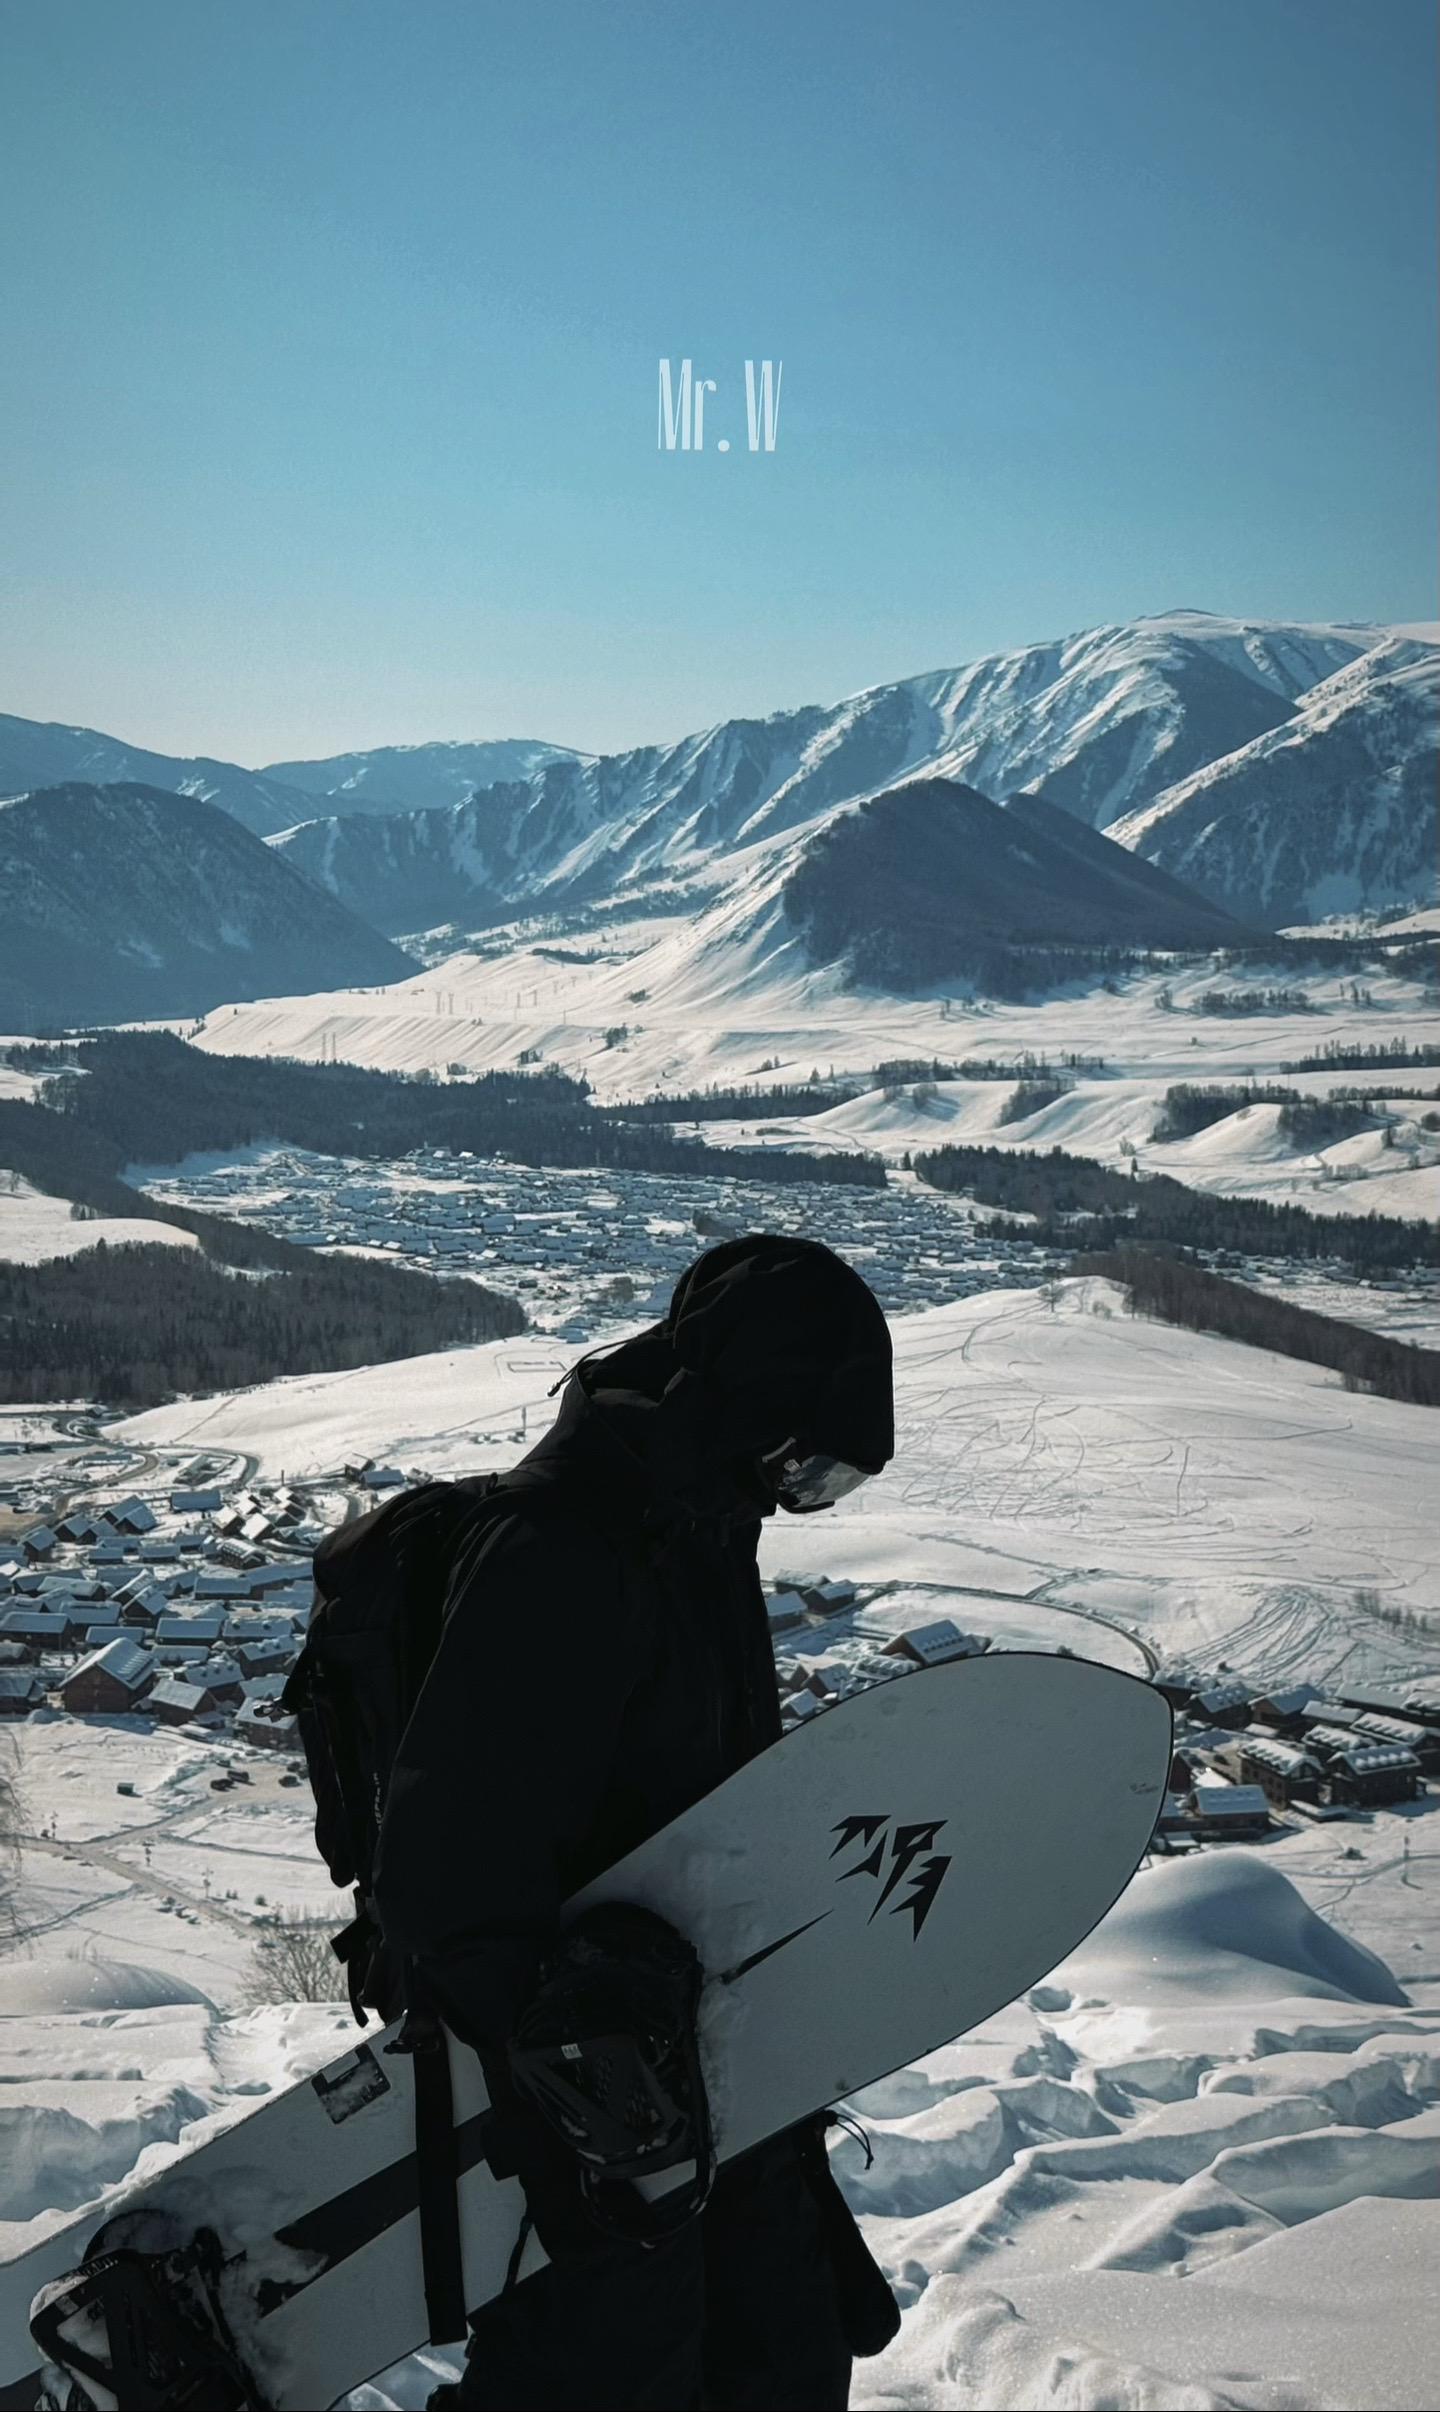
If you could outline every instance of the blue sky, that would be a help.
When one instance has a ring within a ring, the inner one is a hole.
[[[1107,620],[1183,605],[1285,618],[1435,616],[1435,37],[1429,0],[855,0],[414,0],[9,0],[0,15],[0,302],[8,342],[0,396],[0,709],[98,726],[158,747],[255,761],[433,737],[527,735],[607,749],[814,699]],[[703,455],[656,451],[657,364],[662,353],[715,380]],[[744,437],[744,360],[784,360],[778,448],[752,456]]]

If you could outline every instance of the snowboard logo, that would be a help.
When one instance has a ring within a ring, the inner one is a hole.
[[[887,1814],[843,1818],[831,1830],[838,1838],[829,1855],[832,1860],[858,1846],[862,1855],[837,1873],[836,1883],[867,1875],[880,1887],[866,1923],[871,1923],[885,1907],[892,1916],[908,1910],[912,1919],[912,1939],[917,1939],[952,1861],[949,1855],[936,1854],[931,1848],[947,1820],[894,1823]],[[727,1985],[736,1982],[823,1922],[837,1905],[833,1904],[796,1928],[757,1949],[717,1975],[716,1982]],[[908,1891],[898,1891],[908,1878]]]
[[[888,1815],[846,1817],[831,1829],[838,1836],[830,1855],[832,1859],[858,1846],[863,1855],[838,1873],[837,1883],[858,1876],[868,1876],[881,1886],[870,1913],[869,1924],[888,1903],[892,1915],[908,1910],[912,1917],[912,1939],[917,1939],[951,1863],[950,1856],[935,1854],[932,1847],[946,1820],[894,1824]],[[908,1878],[910,1888],[898,1899],[891,1898]]]

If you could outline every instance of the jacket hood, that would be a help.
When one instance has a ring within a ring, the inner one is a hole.
[[[863,1278],[820,1243],[776,1235],[750,1235],[708,1251],[681,1277],[665,1319],[601,1357],[584,1359],[568,1381],[556,1425],[531,1454],[533,1460],[563,1459],[593,1482],[602,1481],[650,1522],[684,1518],[751,1522],[775,1508],[754,1461],[791,1438],[877,1472],[894,1454],[892,1349],[885,1317]]]
[[[792,1438],[877,1473],[894,1455],[893,1358],[889,1330],[877,1300],[861,1276],[823,1244],[782,1235],[750,1235],[709,1250],[681,1277],[665,1322],[679,1365],[714,1397],[716,1429],[741,1453],[763,1452]]]

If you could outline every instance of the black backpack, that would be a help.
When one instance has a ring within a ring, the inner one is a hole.
[[[351,2007],[362,2026],[372,2011],[402,2027],[385,2051],[411,2055],[415,2081],[418,2193],[426,2297],[432,2342],[447,2342],[465,2335],[462,2265],[455,2189],[458,2178],[448,2051],[439,2019],[413,1966],[388,1947],[373,1906],[374,1863],[393,1763],[440,1640],[445,1596],[459,1538],[474,1531],[476,1519],[531,1507],[555,1484],[548,1473],[516,1471],[420,1485],[328,1535],[314,1556],[315,1591],[304,1647],[282,1693],[282,1705],[297,1718],[316,1806],[315,1839],[335,1883],[353,1887],[354,1917],[331,1941],[346,1970]]]

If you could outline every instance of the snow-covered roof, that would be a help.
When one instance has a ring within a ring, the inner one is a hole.
[[[987,1638],[963,1631],[950,1620],[944,1619],[919,1627],[908,1628],[896,1635],[886,1647],[890,1652],[911,1654],[927,1665],[960,1655],[982,1654],[988,1647]]]
[[[1239,1739],[1237,1747],[1245,1756],[1287,1774],[1319,1773],[1317,1763],[1305,1750],[1293,1743],[1277,1738],[1246,1735]]]
[[[1403,1745],[1382,1743],[1358,1744],[1350,1741],[1345,1749],[1336,1754],[1337,1763],[1347,1766],[1354,1774],[1366,1774],[1387,1768],[1419,1770],[1419,1762],[1414,1752]]]
[[[791,1625],[804,1617],[807,1611],[807,1604],[804,1598],[798,1591],[787,1589],[770,1594],[766,1601],[768,1619],[771,1627]]]
[[[61,1638],[73,1622],[68,1614],[49,1609],[30,1609],[17,1606],[0,1611],[0,1632],[27,1635],[33,1638]]]
[[[1405,1702],[1403,1696],[1392,1687],[1374,1687],[1346,1685],[1341,1696],[1346,1705],[1362,1712],[1378,1712],[1384,1714],[1404,1714]]]
[[[1268,1691],[1260,1696],[1264,1704],[1279,1716],[1296,1716],[1317,1697],[1314,1687],[1302,1683],[1290,1687]]]
[[[234,1718],[237,1731],[256,1725],[272,1733],[277,1729],[287,1733],[295,1727],[295,1718],[280,1709],[278,1698],[248,1696]]]
[[[1217,1685],[1197,1695],[1197,1706],[1211,1717],[1228,1709],[1246,1704],[1251,1696],[1247,1686],[1237,1681],[1231,1680]]]
[[[1306,1737],[1307,1746],[1331,1753],[1348,1751],[1357,1746],[1354,1733],[1349,1727],[1319,1723],[1309,1728]]]
[[[264,1593],[275,1589],[304,1588],[307,1593],[314,1587],[308,1567],[297,1561],[289,1563],[270,1562],[253,1570],[248,1579],[248,1587],[252,1595]]]
[[[126,1636],[121,1636],[96,1650],[81,1660],[66,1680],[66,1689],[82,1675],[102,1671],[128,1690],[141,1689],[155,1669],[153,1655],[144,1645]]]
[[[205,1687],[174,1674],[167,1674],[158,1681],[150,1697],[152,1706],[182,1707],[197,1711],[206,1699],[212,1697]]]
[[[130,1496],[108,1507],[103,1512],[112,1525],[124,1525],[136,1531],[149,1531],[155,1528],[157,1521],[155,1514],[144,1501],[136,1496]]]
[[[1263,1789],[1257,1785],[1237,1783],[1202,1783],[1197,1785],[1195,1793],[1197,1807],[1201,1814],[1210,1817],[1248,1817],[1269,1814],[1269,1805]]]
[[[1413,1719],[1376,1712],[1361,1712],[1352,1731],[1358,1736],[1399,1744],[1416,1749],[1429,1738],[1426,1728]]]

